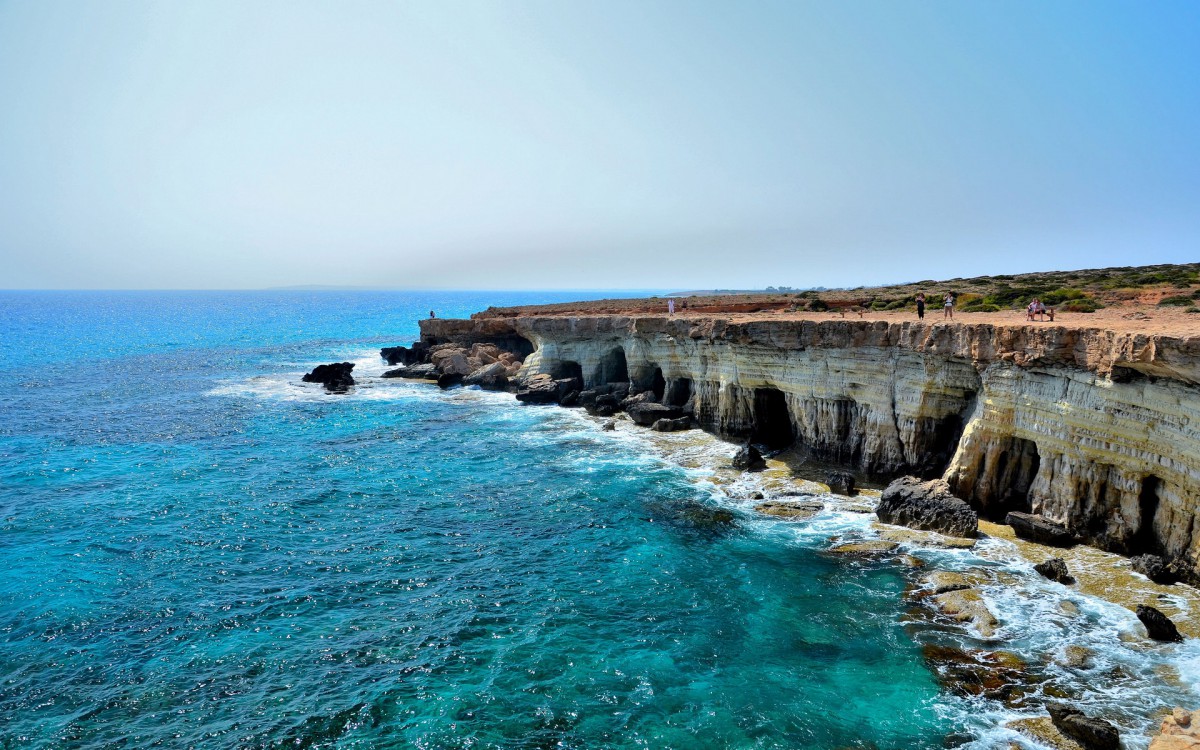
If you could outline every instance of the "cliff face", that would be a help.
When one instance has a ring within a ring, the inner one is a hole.
[[[1200,338],[1120,334],[1105,330],[1048,325],[990,325],[787,320],[734,323],[718,318],[543,317],[421,321],[425,341],[519,339],[532,345],[521,374],[579,375],[587,387],[626,380],[659,393],[664,401],[689,407],[699,423],[714,432],[780,444],[797,440],[815,453],[878,475],[943,475],[956,493],[989,515],[1024,509],[1062,522],[1092,541],[1121,552],[1158,552],[1194,566],[1200,559],[1200,524],[1195,523],[1200,485]]]

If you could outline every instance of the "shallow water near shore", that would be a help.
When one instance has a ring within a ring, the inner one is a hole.
[[[659,436],[625,427],[608,434],[579,411],[517,406],[510,395],[382,380],[378,347],[411,342],[422,315],[461,316],[490,305],[570,298],[575,295],[389,295],[381,293],[225,293],[216,295],[1,295],[4,333],[0,359],[0,560],[0,747],[412,747],[435,748],[623,747],[938,748],[947,734],[969,731],[977,749],[1016,739],[997,725],[1024,712],[945,693],[921,657],[924,641],[971,641],[954,629],[927,630],[912,622],[904,595],[913,574],[893,562],[846,561],[825,554],[830,537],[872,536],[871,519],[825,496],[826,510],[803,525],[758,516],[744,499],[765,477],[734,477],[712,470],[733,448],[701,433]],[[1159,648],[1120,640],[1133,614],[1099,599],[1050,589],[1004,539],[989,539],[971,551],[911,549],[931,566],[995,572],[984,590],[1005,626],[1003,647],[1048,664],[1066,640],[1094,647],[1097,662],[1087,671],[1046,666],[1053,685],[1143,731],[1161,707],[1197,701],[1192,644]],[[298,381],[315,363],[354,360],[360,385],[342,397]],[[1060,598],[1070,598],[1080,614],[1061,616]],[[732,509],[733,524],[711,512]]]

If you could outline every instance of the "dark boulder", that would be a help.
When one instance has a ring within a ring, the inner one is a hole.
[[[616,428],[616,424],[615,420],[608,420],[602,424],[602,430],[607,431],[614,431]]]
[[[597,416],[610,416],[616,413],[619,409],[619,401],[613,394],[602,394],[590,397],[589,401],[585,402],[581,393],[580,399],[588,413]]]
[[[420,341],[409,347],[398,346],[381,348],[380,353],[382,358],[390,365],[412,365],[424,362],[428,356],[428,346]]]
[[[418,364],[398,368],[384,372],[382,378],[404,378],[436,380],[439,374],[437,368],[431,364]]]
[[[1146,554],[1131,558],[1130,562],[1134,571],[1145,576],[1154,582],[1161,584],[1168,585],[1176,583],[1180,578],[1175,567],[1162,557],[1157,555]]]
[[[1137,605],[1136,615],[1146,628],[1149,638],[1165,642],[1181,642],[1183,638],[1172,621],[1160,611],[1152,607],[1144,605]]]
[[[766,467],[766,463],[763,457],[757,448],[748,442],[733,456],[732,463],[733,468],[750,470],[757,469],[761,469]]]
[[[1059,731],[1073,739],[1088,750],[1119,750],[1120,746],[1119,732],[1114,725],[1103,719],[1087,716],[1081,711],[1073,707],[1058,703],[1050,703],[1047,707],[1054,725]]]
[[[849,496],[855,494],[855,478],[851,473],[842,471],[830,471],[825,476],[825,482],[829,487],[832,493]]]
[[[443,389],[447,389],[462,383],[463,379],[463,375],[456,373],[441,373],[437,378],[437,385]]]
[[[663,418],[655,421],[651,427],[652,430],[660,432],[672,432],[688,430],[692,428],[692,423],[691,416],[685,416],[674,419]]]
[[[1061,558],[1052,558],[1034,566],[1035,571],[1049,579],[1067,585],[1075,583],[1074,577],[1070,575],[1065,561]]]
[[[344,362],[319,365],[302,377],[303,382],[323,384],[327,391],[342,393],[355,384],[351,373],[355,365],[349,362]]]
[[[893,481],[884,491],[876,510],[879,520],[885,523],[932,531],[959,537],[976,537],[978,529],[978,517],[976,512],[964,501],[951,494],[945,480],[923,481],[917,477],[907,476]]]
[[[572,390],[561,398],[560,405],[564,407],[579,407],[579,400],[580,392],[576,390]]]
[[[1009,512],[1005,519],[1005,523],[1012,527],[1016,536],[1026,540],[1051,546],[1064,547],[1070,547],[1077,543],[1078,539],[1067,527],[1038,515],[1020,512]]]
[[[579,390],[580,383],[578,378],[553,379],[548,375],[536,375],[526,381],[521,389],[516,392],[516,399],[524,403],[539,404],[548,404],[559,403],[563,397],[572,391]]]
[[[641,402],[635,404],[627,409],[627,413],[632,421],[641,426],[649,426],[660,419],[676,419],[683,416],[682,409],[651,402]]]

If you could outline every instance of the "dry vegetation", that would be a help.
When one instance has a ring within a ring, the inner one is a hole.
[[[677,310],[680,314],[723,313],[871,313],[914,310],[916,294],[924,292],[931,313],[939,311],[945,293],[955,294],[957,312],[970,314],[1021,312],[1034,296],[1060,312],[1085,314],[1108,308],[1154,308],[1165,313],[1200,313],[1200,263],[1129,267],[934,280],[879,287],[815,291],[777,291],[734,293],[694,293],[677,297]],[[662,314],[666,305],[666,297],[614,299],[507,308],[490,308],[476,317],[510,317],[518,315],[594,314]]]

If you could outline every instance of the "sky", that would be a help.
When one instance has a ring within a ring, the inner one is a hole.
[[[985,274],[1200,261],[1200,2],[737,1],[353,2],[183,2],[0,0],[0,288],[231,289],[310,285],[461,289],[678,289],[851,286]]]

